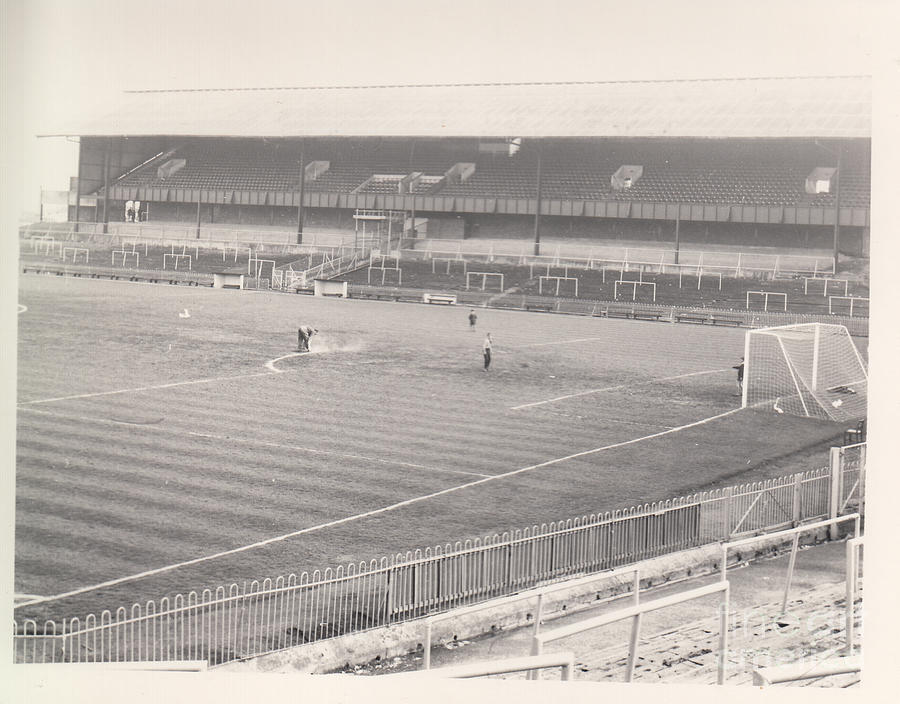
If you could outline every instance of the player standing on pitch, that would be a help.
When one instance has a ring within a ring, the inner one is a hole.
[[[483,371],[487,372],[489,368],[491,362],[492,350],[492,343],[491,334],[487,333],[483,343],[483,347],[484,367]]]
[[[310,338],[314,335],[318,333],[318,330],[306,325],[298,327],[298,352],[310,352],[309,344]]]
[[[476,324],[477,320],[477,316],[474,310],[470,310],[468,317],[470,328],[469,326],[470,331],[474,331]]]
[[[737,371],[737,383],[740,391],[742,394],[743,388],[744,364],[744,359],[742,356],[740,363],[732,367]]]

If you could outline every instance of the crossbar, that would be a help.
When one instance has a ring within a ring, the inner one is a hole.
[[[122,254],[122,266],[124,266],[127,260],[128,256],[134,256],[136,259],[136,265],[140,267],[140,256],[139,252],[135,251],[121,250],[113,250],[111,253],[111,264],[114,265],[115,264],[116,254]]]
[[[751,294],[764,296],[764,311],[768,312],[768,302],[770,296],[779,296],[783,297],[784,303],[784,310],[786,313],[787,307],[787,294],[782,292],[752,291],[747,291],[746,296],[746,309],[750,310],[750,298]]]
[[[77,262],[78,254],[82,252],[85,256],[85,263],[89,263],[89,248],[73,247],[62,247],[62,257],[64,262],[66,259],[67,253],[71,251],[73,255],[73,264]]]
[[[165,269],[168,258],[170,257],[174,259],[174,270],[178,270],[178,262],[183,259],[187,259],[188,269],[192,271],[192,259],[191,255],[175,253],[176,254],[168,253],[163,253],[163,269]]]
[[[833,301],[838,300],[846,300],[850,302],[850,306],[849,317],[853,317],[853,313],[854,303],[858,301],[863,301],[867,303],[869,302],[869,297],[837,296],[829,296],[829,314],[833,314]]]
[[[496,276],[500,277],[500,291],[503,292],[504,288],[504,274],[497,272],[473,272],[471,271],[466,273],[466,290],[470,290],[470,276],[477,275],[482,276],[482,281],[481,290],[484,291],[486,286],[486,281],[489,276]]]
[[[633,295],[632,300],[636,302],[636,293],[639,286],[652,286],[653,301],[656,302],[656,283],[652,282],[648,282],[619,279],[615,281],[614,288],[614,299],[617,300],[618,296],[617,289],[620,284],[633,284]]]
[[[432,273],[436,274],[436,262],[440,261],[446,263],[446,274],[450,276],[451,270],[451,265],[454,263],[462,263],[463,273],[466,274],[468,270],[467,267],[467,263],[466,259],[454,258],[432,257]]]
[[[398,286],[402,285],[402,269],[398,267],[388,267],[384,266],[380,267],[369,266],[367,270],[367,283],[371,283],[371,275],[372,271],[381,271],[381,285],[385,285],[386,275],[386,271],[396,271],[398,275]]]
[[[844,285],[844,291],[843,295],[847,296],[849,288],[849,280],[845,279],[840,279],[828,277],[804,277],[804,294],[808,296],[808,290],[809,282],[813,281],[816,282],[820,281],[824,282],[823,291],[823,297],[828,296],[828,286],[830,282],[833,282]]]
[[[545,280],[550,281],[556,281],[556,290],[555,295],[559,296],[560,286],[563,281],[573,281],[575,285],[575,297],[578,297],[578,279],[575,277],[564,276],[560,277],[560,276],[543,275],[539,277],[539,293],[543,294],[543,283]]]

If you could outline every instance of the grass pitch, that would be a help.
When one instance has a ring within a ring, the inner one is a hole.
[[[16,615],[60,619],[187,591],[325,567],[666,498],[827,465],[827,449],[844,430],[840,425],[755,411],[734,411],[741,404],[732,368],[743,351],[743,330],[478,309],[477,331],[468,330],[469,309],[25,275],[20,282],[18,386],[15,592],[52,598],[18,609]],[[299,324],[320,328],[311,355],[293,356]],[[489,330],[495,342],[491,371],[482,371],[481,342]]]

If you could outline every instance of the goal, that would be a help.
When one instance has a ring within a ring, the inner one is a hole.
[[[767,407],[779,412],[838,421],[860,419],[866,417],[867,399],[867,369],[845,326],[831,324],[810,323],[758,329],[747,332],[745,342],[744,379],[742,391],[742,407]]]

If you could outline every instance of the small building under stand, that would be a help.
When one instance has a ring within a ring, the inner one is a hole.
[[[348,282],[339,280],[314,279],[314,296],[334,296],[348,298]]]
[[[214,272],[214,279],[213,288],[226,288],[245,289],[244,283],[246,275],[246,270],[242,268],[230,268],[218,272]]]

